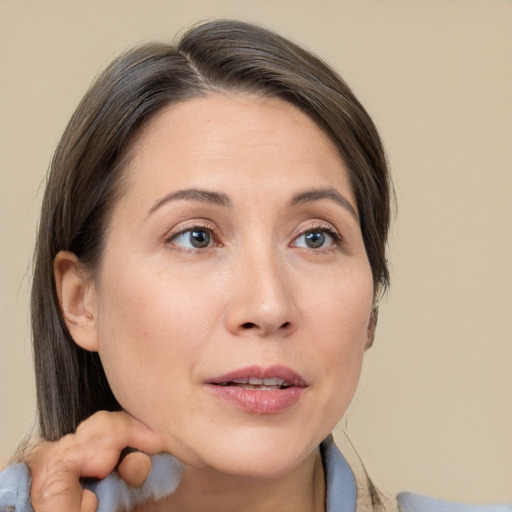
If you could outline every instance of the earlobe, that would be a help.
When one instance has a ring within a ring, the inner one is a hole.
[[[75,254],[67,251],[59,251],[54,260],[54,272],[56,289],[63,318],[70,333],[76,344],[88,351],[98,351],[98,341],[96,325],[96,299],[94,286],[86,277],[78,259]]]
[[[372,347],[375,337],[376,330],[378,319],[378,307],[374,306],[371,313],[368,325],[367,332],[367,342],[365,348],[367,350]]]

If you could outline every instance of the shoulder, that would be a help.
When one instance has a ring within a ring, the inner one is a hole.
[[[474,505],[476,504],[466,504],[448,501],[408,492],[402,492],[397,495],[398,508],[400,512],[512,512],[512,503]]]
[[[348,510],[352,509],[358,512],[374,512],[378,510],[390,512],[512,512],[512,503],[490,504],[475,505],[453,502],[409,492],[401,492],[396,496],[396,500],[381,493],[374,487],[357,453],[346,435],[337,439],[336,445],[330,435],[321,446],[324,465],[326,471],[327,495],[332,501],[331,507],[327,506],[327,511],[347,510],[341,505],[349,503]]]
[[[27,466],[22,463],[9,466],[0,472],[0,512],[32,512],[32,508],[30,502],[30,486],[31,480],[30,473]]]

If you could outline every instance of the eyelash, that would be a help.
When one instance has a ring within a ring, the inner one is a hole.
[[[341,235],[336,229],[329,225],[323,225],[315,224],[301,230],[301,231],[298,235],[294,237],[294,242],[303,236],[309,233],[323,233],[328,235],[332,238],[333,245],[325,248],[315,249],[309,248],[310,251],[317,252],[326,251],[335,249],[336,250],[342,248],[344,243],[344,239]]]
[[[318,252],[341,248],[344,243],[344,239],[336,229],[329,225],[324,225],[314,224],[300,231],[293,239],[292,243],[299,239],[300,237],[310,233],[318,232],[319,233],[324,233],[330,236],[333,242],[333,246],[318,249],[308,248],[300,248],[303,249],[308,249],[314,252]],[[172,246],[174,240],[187,233],[193,231],[204,231],[208,232],[213,243],[213,247],[218,247],[222,246],[216,235],[216,228],[208,223],[196,223],[182,227],[179,231],[171,233],[165,240],[165,244],[168,246]],[[174,249],[190,252],[202,252],[204,249],[212,247],[198,248],[185,248],[175,246]]]
[[[166,245],[177,250],[180,250],[189,252],[193,252],[193,253],[205,250],[201,248],[185,248],[177,246],[172,247],[173,245],[173,241],[177,239],[180,236],[192,231],[204,231],[208,232],[211,237],[214,248],[223,245],[218,241],[218,237],[215,234],[216,230],[214,226],[208,223],[201,223],[195,222],[193,224],[181,227],[178,232],[173,232],[166,237],[165,242]]]

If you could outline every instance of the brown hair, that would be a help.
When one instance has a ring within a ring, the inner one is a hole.
[[[32,321],[40,434],[44,439],[55,440],[75,430],[80,422],[98,410],[116,410],[120,407],[112,393],[97,353],[85,351],[73,342],[62,318],[54,282],[53,261],[60,249],[74,252],[85,267],[93,273],[101,256],[109,215],[121,190],[124,166],[128,151],[142,125],[165,106],[215,91],[252,91],[284,99],[308,114],[334,141],[348,169],[359,212],[361,229],[374,280],[375,296],[379,295],[388,285],[388,272],[385,251],[390,215],[390,184],[385,155],[375,126],[367,113],[341,78],[317,57],[270,31],[251,25],[234,21],[214,21],[197,26],[184,35],[177,44],[153,43],[139,46],[116,58],[91,86],[72,117],[57,148],[48,176],[37,241],[32,296]]]

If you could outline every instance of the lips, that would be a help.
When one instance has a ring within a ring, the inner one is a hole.
[[[307,385],[304,379],[290,368],[283,366],[275,366],[269,367],[251,366],[211,379],[206,382],[207,389],[217,397],[226,401],[230,405],[249,413],[256,414],[277,414],[283,412],[298,402]]]

